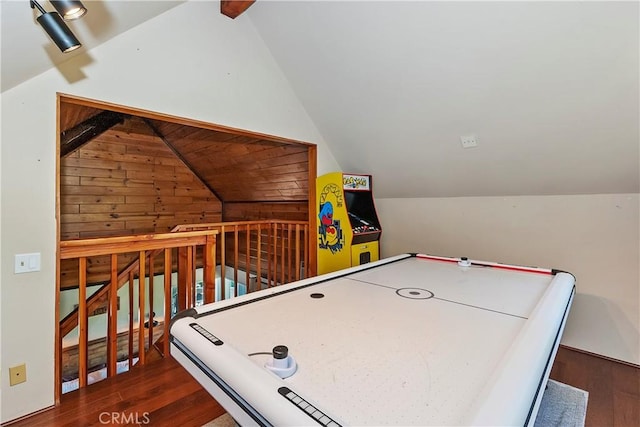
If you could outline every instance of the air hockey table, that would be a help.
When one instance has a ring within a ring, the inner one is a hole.
[[[564,271],[418,254],[406,254],[264,290],[180,312],[171,323],[171,354],[227,411],[239,425],[286,426],[442,425],[533,425],[575,292],[575,277]]]

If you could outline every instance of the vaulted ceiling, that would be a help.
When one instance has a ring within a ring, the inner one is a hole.
[[[373,173],[376,197],[492,196],[615,193],[640,192],[639,107],[639,4],[635,2],[568,2],[292,1],[257,0],[240,18],[251,20],[344,171]],[[92,2],[86,23],[75,24],[105,30],[99,34],[78,35],[89,45],[103,41],[126,19],[112,8],[136,9],[139,23],[182,2],[98,2]],[[32,76],[32,71],[15,74],[11,58],[27,62],[29,48],[13,53],[5,41],[10,23],[15,2],[2,2],[2,88]],[[20,24],[38,37],[35,46],[45,45],[40,27]],[[474,136],[478,146],[465,149],[461,144],[462,136]],[[18,19],[34,20],[25,2]],[[220,12],[212,5],[212,14]]]

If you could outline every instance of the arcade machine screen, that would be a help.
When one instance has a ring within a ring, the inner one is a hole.
[[[347,211],[350,220],[350,224],[354,234],[353,239],[353,244],[363,243],[376,240],[378,239],[381,232],[380,226],[375,209],[371,191],[351,191],[345,190],[344,192]]]

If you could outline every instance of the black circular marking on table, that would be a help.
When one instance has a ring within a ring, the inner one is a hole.
[[[315,299],[319,299],[324,297],[324,294],[320,293],[314,293],[310,294],[310,297]]]
[[[433,292],[424,289],[418,288],[401,288],[396,290],[396,294],[402,297],[413,299],[429,299],[434,297]]]

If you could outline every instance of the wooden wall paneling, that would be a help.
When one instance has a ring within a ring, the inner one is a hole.
[[[139,119],[128,120],[97,137],[75,152],[61,160],[60,218],[61,240],[169,231],[178,224],[221,221],[222,204],[194,175],[156,135]],[[89,267],[89,283],[104,280],[105,271],[98,269],[99,263]],[[69,286],[73,281],[64,265],[61,269],[67,279],[62,286]]]
[[[206,131],[200,130],[197,134],[195,133],[188,139],[175,140],[175,146],[185,158],[194,159],[205,159],[209,160],[212,167],[215,167],[231,163],[236,165],[241,155],[242,156],[250,152],[257,150],[247,144],[252,142],[251,139],[231,135],[221,136],[218,134],[213,135],[208,135]]]
[[[61,240],[168,231],[176,225],[237,219],[279,219],[314,220],[315,200],[315,146],[308,143],[221,126],[60,94],[58,122],[61,133],[103,111],[113,111],[128,116],[123,123],[113,127],[59,161],[59,235]],[[281,237],[271,228],[253,232],[257,242],[250,242],[239,232],[232,259],[223,249],[218,256],[231,260],[240,266],[256,259],[258,272],[274,281],[291,274],[291,263],[299,264],[298,257],[307,257],[306,251],[291,248],[291,232],[282,230]],[[104,260],[87,258],[87,284],[109,280],[112,273]],[[61,286],[77,286],[77,267],[60,264]],[[191,253],[191,264],[202,265],[202,253]],[[133,255],[127,254],[118,257],[118,264],[126,265]],[[163,270],[154,260],[147,269],[154,272]],[[172,272],[178,267],[177,254],[171,261]]]
[[[244,162],[240,162],[236,160],[233,164],[226,162],[218,168],[210,168],[209,175],[213,178],[217,176],[225,175],[236,172],[241,178],[242,172],[246,173],[255,170],[257,171],[265,169],[277,168],[281,166],[292,165],[288,170],[292,172],[300,171],[294,165],[305,165],[302,170],[306,170],[306,162],[307,164],[306,152],[298,148],[292,148],[286,147],[276,147],[258,152],[253,152],[246,156]]]
[[[307,165],[299,163],[259,168],[252,167],[246,171],[244,176],[238,178],[238,172],[226,173],[222,172],[214,177],[209,179],[219,190],[218,192],[226,202],[245,201],[264,201],[307,200],[308,194],[308,180],[299,178],[308,173]]]
[[[304,202],[260,202],[238,203],[228,202],[224,204],[223,216],[223,221],[244,221],[270,219],[277,219],[303,221],[308,221],[308,204],[305,200]]]
[[[253,182],[271,185],[277,189],[280,183],[295,182],[299,182],[299,186],[302,188],[307,188],[308,184],[307,179],[308,175],[308,171],[304,169],[300,171],[292,171],[290,167],[283,167],[279,168],[272,168],[268,170],[259,170],[261,169],[246,171],[243,174],[243,178],[247,179],[249,182]],[[232,171],[225,173],[220,173],[215,175],[215,180],[222,183],[227,182],[233,182],[237,179],[238,171]]]

